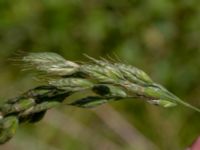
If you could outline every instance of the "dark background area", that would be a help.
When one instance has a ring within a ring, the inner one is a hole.
[[[75,0],[28,0],[0,0],[0,99],[2,101],[15,96],[38,84],[34,74],[29,72],[22,72],[22,67],[16,62],[12,60],[22,53],[31,52],[40,52],[49,51],[59,53],[67,59],[74,61],[82,61],[87,59],[83,56],[84,53],[96,58],[105,57],[120,58],[122,61],[140,68],[149,74],[155,81],[160,83],[182,99],[195,106],[200,107],[200,16],[199,0],[185,0],[181,1],[163,0],[156,0],[152,1],[148,0]],[[100,150],[104,149],[115,150],[154,150],[158,149],[165,150],[180,150],[184,149],[192,143],[200,134],[200,114],[182,106],[166,109],[150,105],[142,101],[130,100],[126,100],[103,105],[94,109],[82,109],[66,106],[49,111],[43,121],[34,125],[25,124],[21,126],[14,138],[0,149],[7,150],[19,149],[22,150],[58,150],[62,149],[79,150]]]

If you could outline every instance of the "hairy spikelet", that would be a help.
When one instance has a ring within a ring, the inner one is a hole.
[[[146,85],[151,84],[153,83],[153,82],[149,76],[143,71],[135,67],[128,65],[117,63],[115,63],[115,67],[119,69],[122,74],[124,75],[124,79],[125,78],[131,82],[143,85],[148,84]]]
[[[64,58],[59,55],[55,53],[49,53],[45,52],[43,53],[31,53],[23,58],[23,61],[28,64],[31,66],[29,67],[33,67],[37,70],[45,72],[49,74],[61,76],[68,75],[72,74],[78,70],[79,66],[79,65],[73,62],[65,60]]]
[[[115,68],[109,67],[111,66],[103,67],[96,65],[84,65],[82,66],[81,67],[81,71],[88,75],[90,78],[98,82],[103,83],[113,83],[121,79],[122,78],[120,72]]]
[[[93,85],[93,83],[88,80],[84,79],[74,78],[66,78],[62,79],[58,79],[52,80],[49,81],[49,85],[51,85],[59,88],[60,89],[70,90],[71,91],[75,91],[83,89],[91,88]]]

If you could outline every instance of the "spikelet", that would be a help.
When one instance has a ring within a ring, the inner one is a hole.
[[[59,55],[55,53],[45,52],[41,53],[31,53],[24,57],[23,60],[23,61],[29,65],[31,66],[29,67],[34,67],[36,70],[45,72],[49,74],[60,76],[63,76],[72,74],[78,70],[79,66],[79,65],[73,62],[65,60],[64,58]]]

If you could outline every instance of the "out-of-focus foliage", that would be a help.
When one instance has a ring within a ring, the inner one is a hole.
[[[87,0],[83,1],[77,0],[31,0],[27,1],[23,0],[1,0],[0,5],[0,96],[2,101],[10,97],[13,97],[27,89],[39,83],[33,79],[35,74],[20,71],[20,66],[11,65],[19,62],[10,61],[22,52],[33,52],[50,51],[59,53],[69,60],[81,61],[85,59],[82,54],[85,53],[93,57],[105,57],[109,56],[122,61],[138,67],[149,73],[154,80],[159,82],[164,85],[174,93],[186,101],[200,108],[200,78],[200,15],[199,0],[180,1],[160,0],[153,1],[133,0]],[[147,147],[149,142],[159,149],[166,150],[176,150],[186,148],[200,133],[200,118],[199,114],[189,109],[180,106],[170,109],[164,109],[149,105],[141,101],[131,100],[116,102],[110,104],[112,108],[103,106],[93,110],[79,109],[65,106],[48,114],[43,122],[35,125],[26,125],[22,126],[13,140],[3,147],[6,150],[19,149],[24,150],[28,147],[33,150],[60,149],[84,150],[93,149],[130,149],[143,150]],[[140,144],[130,144],[140,140]]]

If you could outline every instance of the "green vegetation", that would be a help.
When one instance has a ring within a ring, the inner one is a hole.
[[[0,83],[0,93],[1,103],[5,100],[16,96],[23,92],[36,86],[40,86],[41,81],[33,80],[34,74],[29,74],[26,72],[21,72],[21,67],[11,60],[16,58],[19,53],[40,52],[49,51],[58,53],[68,60],[75,61],[79,64],[87,59],[82,54],[86,54],[95,58],[112,58],[126,64],[130,64],[144,70],[151,76],[153,80],[159,82],[170,91],[194,106],[199,107],[200,87],[199,81],[200,71],[200,46],[199,42],[200,36],[200,17],[199,0],[185,1],[171,1],[167,0],[147,1],[128,0],[122,1],[83,1],[45,0],[37,1],[33,0],[27,1],[23,0],[19,1],[3,0],[0,4],[0,66],[1,70]],[[122,101],[106,104],[93,109],[80,109],[73,107],[65,106],[61,106],[48,112],[42,121],[35,125],[23,125],[12,140],[0,148],[5,149],[20,149],[24,150],[28,147],[33,150],[35,145],[37,150],[52,149],[116,149],[134,149],[138,150],[153,149],[171,150],[184,149],[199,135],[200,128],[199,113],[181,106],[165,109],[147,104],[142,101],[133,100],[131,98],[127,101]],[[16,122],[15,118],[9,118],[12,122],[11,126],[15,126]],[[22,101],[28,107],[31,105],[25,99]],[[61,84],[63,82],[54,82],[54,79],[50,84]],[[72,96],[72,101],[81,95]],[[80,94],[87,96],[89,92]],[[83,81],[87,85],[91,84],[87,82]],[[56,73],[61,73],[58,69]],[[12,135],[13,131],[8,133]]]

